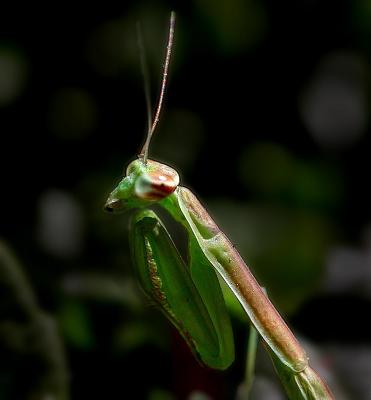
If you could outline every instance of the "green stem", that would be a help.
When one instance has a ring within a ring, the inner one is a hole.
[[[250,392],[255,375],[255,367],[256,355],[258,339],[258,333],[251,323],[250,327],[247,347],[246,366],[244,384],[245,382],[246,395],[248,396]]]

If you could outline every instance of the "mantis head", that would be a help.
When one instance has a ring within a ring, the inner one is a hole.
[[[149,147],[152,135],[158,122],[165,90],[173,40],[175,19],[175,13],[171,12],[169,34],[160,94],[154,120],[152,121],[150,101],[148,76],[139,26],[138,27],[138,33],[139,47],[141,51],[141,64],[144,81],[145,96],[147,105],[148,129],[147,137],[138,159],[129,164],[126,171],[126,175],[110,195],[105,205],[105,210],[109,212],[117,212],[124,211],[131,208],[145,207],[159,201],[173,193],[179,184],[179,175],[175,170],[164,164],[148,159],[148,155]]]
[[[164,164],[151,160],[144,161],[139,158],[128,165],[125,176],[118,185],[111,193],[108,198],[105,205],[105,210],[109,212],[121,212],[132,208],[145,207],[159,201],[173,193],[179,184],[179,175],[174,169]]]

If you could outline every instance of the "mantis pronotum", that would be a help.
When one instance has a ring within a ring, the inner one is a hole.
[[[196,356],[201,362],[212,368],[225,369],[234,361],[234,348],[231,327],[216,273],[222,277],[242,305],[256,329],[264,340],[275,364],[277,370],[291,398],[300,399],[329,399],[333,398],[325,383],[309,366],[306,354],[288,327],[263,291],[237,251],[225,235],[218,227],[193,193],[188,189],[179,185],[179,175],[174,169],[158,162],[148,159],[149,143],[159,118],[166,82],[174,32],[175,14],[171,13],[170,28],[160,96],[153,123],[150,111],[148,111],[148,134],[144,145],[137,159],[128,164],[126,175],[110,195],[105,206],[106,211],[119,212],[134,208],[139,208],[131,222],[130,239],[134,263],[137,269],[140,282],[147,295],[158,304],[163,311],[180,332]],[[189,267],[185,264],[161,221],[155,213],[147,208],[156,203],[163,207],[184,228],[188,235],[189,253]]]

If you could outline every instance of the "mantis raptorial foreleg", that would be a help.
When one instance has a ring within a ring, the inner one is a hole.
[[[208,366],[221,369],[228,367],[234,358],[232,335],[216,273],[225,281],[242,305],[256,329],[264,340],[291,399],[329,399],[333,398],[325,383],[309,366],[307,356],[295,337],[261,288],[237,251],[190,190],[179,185],[179,175],[175,170],[163,164],[148,159],[149,143],[160,112],[166,80],[174,29],[174,16],[172,12],[169,39],[160,97],[154,122],[148,128],[147,139],[138,158],[129,164],[126,175],[110,195],[105,206],[107,211],[118,212],[136,208],[143,209],[133,219],[130,232],[133,258],[142,287],[149,297],[159,305],[162,310],[179,330],[197,357]],[[152,211],[143,210],[156,203],[167,210],[173,218],[181,224],[188,235],[190,262],[189,271],[160,220]]]
[[[157,215],[151,211],[145,210],[136,214],[131,222],[130,239],[133,259],[137,267],[138,277],[142,287],[148,296],[159,305],[161,309],[177,328],[199,360],[208,366],[219,369],[226,369],[234,359],[233,337],[229,317],[226,310],[221,290],[215,273],[194,241],[190,238],[189,249],[190,267],[186,266],[170,237]]]

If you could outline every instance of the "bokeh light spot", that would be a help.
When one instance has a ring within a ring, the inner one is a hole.
[[[321,62],[315,75],[304,92],[300,104],[302,117],[311,135],[318,144],[327,148],[342,148],[359,140],[365,130],[368,117],[367,112],[366,89],[366,68],[361,60],[357,55],[350,53],[335,53],[329,55]]]
[[[39,213],[38,234],[39,240],[44,249],[56,256],[66,258],[73,257],[79,254],[82,248],[83,232],[83,223],[82,214],[80,206],[72,196],[65,192],[59,190],[51,189],[43,194],[39,201]]]

